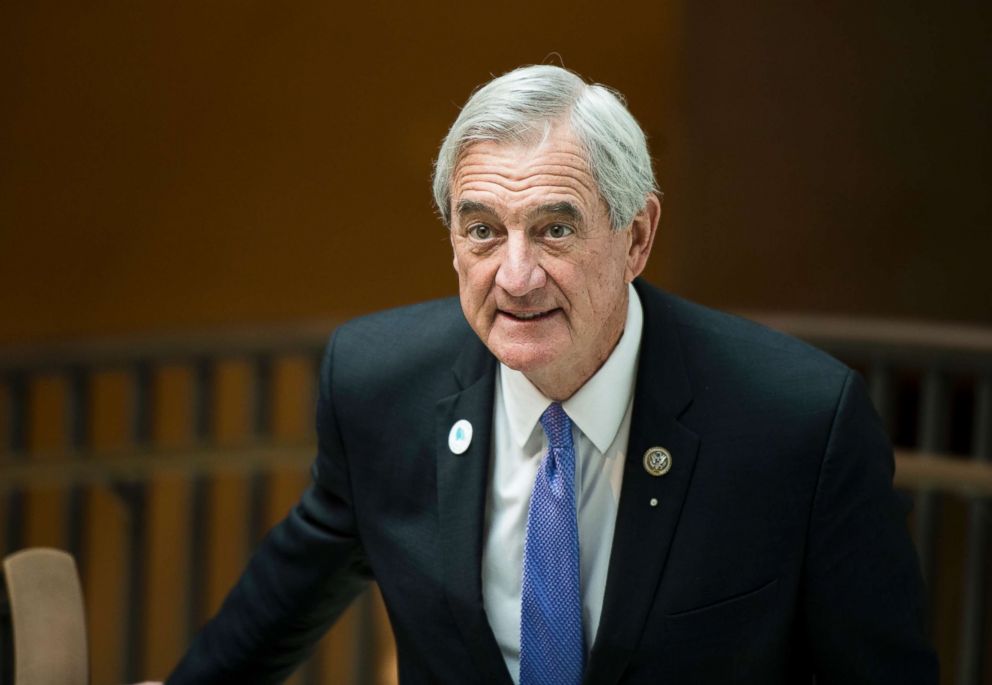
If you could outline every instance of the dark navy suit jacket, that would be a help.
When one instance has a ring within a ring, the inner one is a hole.
[[[840,363],[809,346],[751,323],[679,299],[638,281],[644,320],[630,437],[601,621],[587,664],[586,683],[745,684],[813,683],[829,685],[937,683],[937,661],[921,630],[921,580],[906,526],[906,501],[892,490],[892,452],[859,377]],[[290,515],[267,536],[217,616],[200,633],[168,683],[275,683],[287,675],[370,577],[379,583],[396,638],[401,683],[511,683],[484,611],[480,576],[496,361],[469,328],[454,298],[373,315],[342,326],[331,340],[322,369],[317,415],[319,442],[312,484]],[[457,456],[448,449],[448,430],[457,419],[469,419],[476,431],[468,451]],[[668,449],[674,462],[668,474],[655,478],[643,468],[642,455],[654,445]]]

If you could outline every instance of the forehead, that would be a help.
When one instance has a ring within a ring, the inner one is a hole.
[[[598,189],[588,164],[584,148],[564,126],[551,129],[545,137],[533,142],[504,142],[480,141],[467,146],[460,155],[452,178],[452,207],[456,208],[460,202],[479,202],[511,215],[540,204],[567,202],[577,205],[580,210],[593,214],[598,209],[599,197]]]

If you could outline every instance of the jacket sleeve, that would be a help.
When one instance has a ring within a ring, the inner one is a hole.
[[[322,364],[317,409],[318,454],[313,469],[314,481],[288,516],[269,532],[253,555],[248,566],[218,612],[197,635],[186,655],[166,681],[170,685],[201,683],[281,683],[308,654],[317,640],[362,589],[369,575],[354,523],[347,464],[333,405],[332,378],[334,342],[332,338]]]
[[[838,402],[820,470],[809,526],[804,583],[805,611],[809,644],[819,685],[849,685],[887,683],[934,685],[938,682],[937,659],[923,632],[924,595],[918,560],[906,527],[907,499],[892,489],[894,466],[891,447],[859,375],[849,372]]]

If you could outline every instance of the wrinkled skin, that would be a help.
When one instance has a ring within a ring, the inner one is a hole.
[[[475,332],[501,362],[524,373],[548,398],[561,401],[572,395],[606,360],[622,334],[626,316],[628,284],[642,272],[650,252],[660,214],[660,200],[651,193],[630,225],[619,231],[612,230],[607,209],[586,162],[583,148],[565,125],[558,124],[538,144],[479,142],[465,148],[453,173],[451,238],[463,312]]]

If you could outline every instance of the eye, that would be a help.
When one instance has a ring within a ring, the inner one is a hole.
[[[468,235],[473,239],[481,241],[485,241],[491,239],[493,236],[493,232],[492,228],[484,224],[477,224],[472,226],[468,230]]]
[[[569,226],[562,224],[552,224],[547,230],[547,235],[554,239],[560,239],[568,236],[574,233],[574,230]]]

